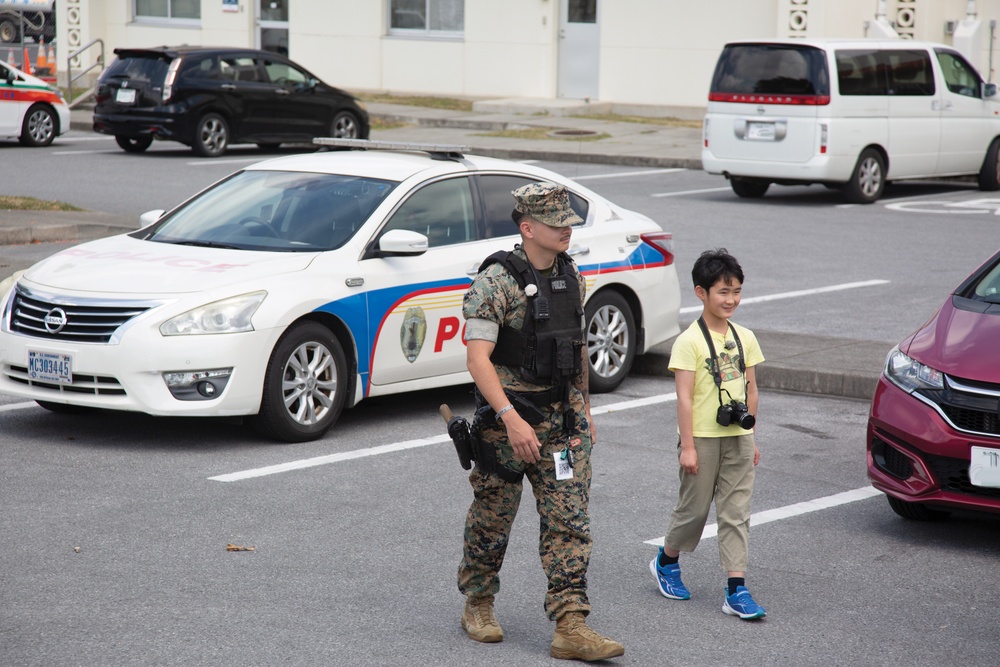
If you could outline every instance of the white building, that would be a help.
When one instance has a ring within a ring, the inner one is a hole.
[[[716,59],[727,40],[785,37],[848,38],[883,36],[894,29],[903,37],[955,45],[991,80],[1000,0],[560,0],[59,0],[56,6],[60,70],[71,52],[96,40],[101,40],[73,59],[75,74],[95,62],[102,43],[109,63],[114,48],[186,44],[260,47],[282,51],[330,83],[355,91],[378,91],[478,98],[584,98],[613,104],[616,110],[658,114],[703,108]]]

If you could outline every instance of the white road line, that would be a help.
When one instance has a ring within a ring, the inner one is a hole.
[[[379,455],[423,447],[450,441],[449,435],[443,435],[406,441],[368,448],[307,459],[215,476],[207,479],[214,481],[230,482],[276,474],[366,457]],[[642,407],[676,400],[676,394],[672,393],[609,404],[598,407],[592,407],[592,415],[603,414]]]
[[[872,280],[848,283],[817,288],[746,298],[741,300],[741,305],[765,302],[807,296],[824,293],[888,284],[890,280],[875,279]],[[680,314],[688,314],[702,311],[702,305],[680,308]]]
[[[752,514],[750,520],[750,526],[756,526],[842,505],[881,495],[881,492],[870,486],[866,486],[849,491]],[[716,537],[718,532],[718,524],[710,524],[705,527],[702,534],[702,539]],[[662,537],[648,541],[644,543],[656,546],[663,546],[665,538]]]
[[[123,151],[114,149],[102,150],[96,149],[98,150],[88,150],[66,151],[53,151],[48,154],[57,156],[68,155],[81,155],[102,154],[119,153]]]
[[[688,170],[681,168],[665,168],[660,169],[637,171],[617,173],[579,176],[573,178],[574,181],[579,181],[601,179],[641,176],[664,174],[683,172]]]
[[[718,188],[714,188],[664,193],[656,193],[649,196],[657,198],[672,197],[693,194],[726,191],[731,189],[728,187],[722,187]]]
[[[27,402],[25,403],[19,403],[4,405],[0,406],[0,412],[14,411],[34,407],[40,407],[34,402]]]

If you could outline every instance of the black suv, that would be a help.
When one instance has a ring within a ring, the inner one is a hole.
[[[204,157],[221,156],[231,143],[255,143],[264,149],[274,149],[284,142],[307,142],[316,137],[368,138],[369,130],[368,114],[355,97],[322,81],[284,56],[260,50],[182,46],[115,50],[117,58],[101,76],[97,84],[93,130],[114,135],[119,146],[129,152],[144,152],[155,138],[182,142]]]

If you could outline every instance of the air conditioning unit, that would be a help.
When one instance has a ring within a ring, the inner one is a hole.
[[[955,33],[958,21],[952,20],[945,20],[944,31],[945,35],[951,36]]]

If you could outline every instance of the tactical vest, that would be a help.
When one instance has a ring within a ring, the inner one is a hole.
[[[483,270],[493,263],[501,263],[515,279],[527,298],[527,306],[521,330],[502,325],[490,361],[518,370],[524,381],[540,385],[567,385],[582,372],[582,348],[584,343],[583,316],[578,275],[571,270],[572,259],[564,253],[558,254],[551,276],[543,276],[532,266],[513,252],[499,251],[485,259],[479,270]],[[535,290],[528,289],[534,284]]]

